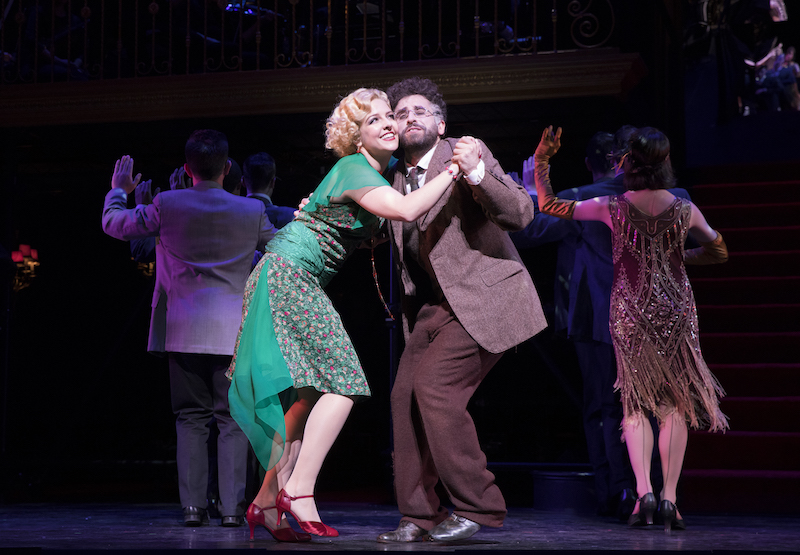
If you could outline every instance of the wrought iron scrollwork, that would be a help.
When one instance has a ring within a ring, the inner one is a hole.
[[[571,38],[575,45],[581,48],[595,48],[605,45],[613,34],[615,25],[614,10],[610,0],[599,2],[600,6],[595,6],[595,10],[599,9],[602,12],[594,11],[589,11],[593,8],[594,0],[589,0],[584,7],[582,0],[571,0],[567,7],[567,12],[573,19],[570,29]]]

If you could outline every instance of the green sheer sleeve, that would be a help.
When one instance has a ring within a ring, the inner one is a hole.
[[[372,167],[363,155],[357,153],[341,158],[331,169],[311,196],[310,201],[303,209],[303,211],[313,213],[332,204],[331,200],[341,197],[346,191],[370,187],[390,186],[389,182],[377,171]],[[378,218],[361,207],[356,217],[356,221],[353,229],[372,226]]]

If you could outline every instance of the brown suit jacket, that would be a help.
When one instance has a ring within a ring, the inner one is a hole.
[[[429,268],[458,320],[478,344],[489,352],[500,353],[532,337],[547,325],[535,287],[506,231],[522,230],[534,217],[534,207],[529,194],[505,174],[486,146],[482,144],[482,156],[486,170],[485,177],[479,185],[471,186],[463,178],[452,185],[429,212],[414,222],[390,221],[390,229],[402,283],[404,332],[406,339],[413,328],[418,310],[424,301],[416,297],[420,284],[414,282],[407,257],[417,259],[423,268],[429,263]],[[429,179],[447,169],[457,139],[443,139],[436,148],[427,173]],[[405,174],[403,161],[399,161],[389,170],[388,179],[396,190],[405,193]]]

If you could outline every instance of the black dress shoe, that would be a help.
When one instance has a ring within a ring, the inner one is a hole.
[[[410,521],[402,520],[396,530],[379,535],[377,539],[378,543],[412,542],[420,540],[428,532]]]
[[[223,516],[221,519],[221,526],[226,527],[241,527],[244,523],[244,515],[235,515],[233,516]]]
[[[184,517],[184,524],[187,526],[200,526],[204,524],[208,524],[208,515],[206,509],[190,506],[188,506],[183,509]]]
[[[657,508],[657,501],[653,493],[650,492],[639,498],[639,512],[637,513],[631,514],[628,520],[628,525],[632,527],[637,527],[651,525],[654,523],[654,514]]]
[[[481,525],[464,517],[452,513],[449,517],[431,529],[426,537],[426,540],[440,542],[450,542],[464,540],[475,534],[481,527]]]
[[[622,522],[626,522],[629,518],[635,506],[637,500],[635,491],[629,488],[624,488],[616,497],[616,517]]]
[[[675,505],[668,500],[662,500],[658,510],[658,514],[666,532],[670,532],[672,530],[686,530],[685,520],[677,518],[677,509]]]

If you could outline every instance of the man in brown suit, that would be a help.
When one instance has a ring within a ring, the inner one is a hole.
[[[486,146],[470,136],[458,140],[445,138],[446,105],[434,82],[414,77],[392,85],[387,92],[397,120],[404,157],[387,175],[395,190],[406,193],[424,184],[426,175],[437,176],[453,159],[465,172],[426,215],[412,223],[389,222],[402,282],[405,345],[391,396],[394,439],[395,489],[402,518],[396,530],[379,535],[378,542],[408,542],[424,538],[436,541],[455,541],[470,537],[483,526],[500,527],[506,514],[505,501],[488,468],[467,405],[478,386],[503,353],[547,327],[535,287],[506,231],[523,229],[533,218],[534,206],[528,193],[507,176]],[[433,488],[441,481],[456,509],[450,516]]]

